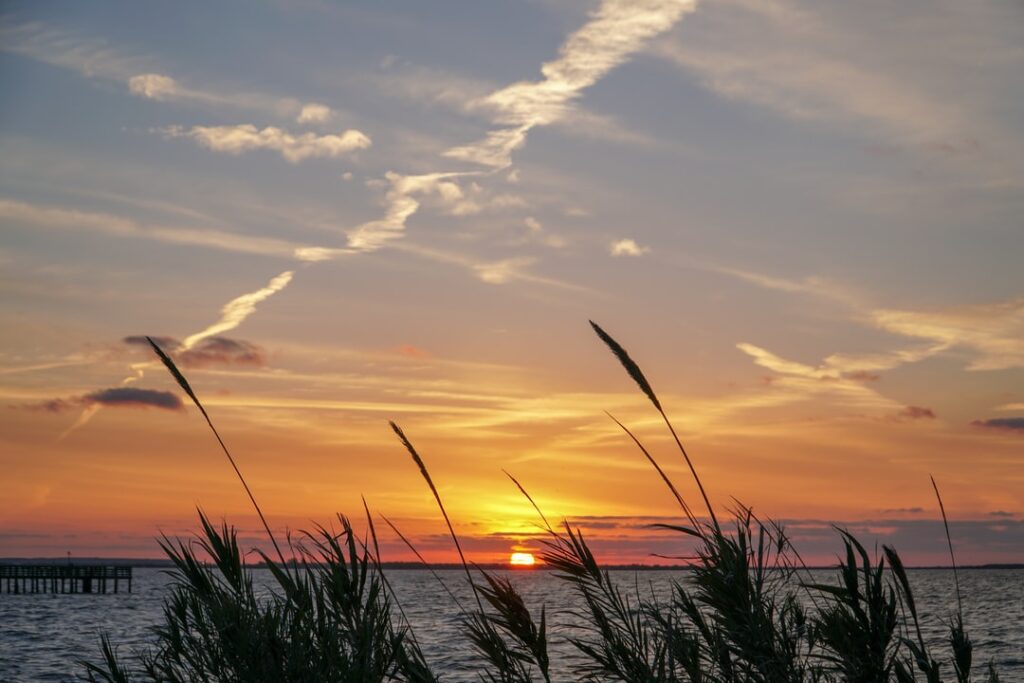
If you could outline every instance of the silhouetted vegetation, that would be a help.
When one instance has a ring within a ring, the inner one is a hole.
[[[596,324],[591,323],[662,417],[698,486],[707,515],[698,516],[644,445],[616,420],[659,474],[682,509],[680,524],[659,525],[695,545],[688,582],[674,581],[670,597],[658,599],[619,586],[595,558],[581,531],[567,523],[553,528],[520,481],[508,475],[536,511],[546,533],[541,559],[574,590],[584,629],[567,637],[582,658],[574,671],[576,680],[711,683],[879,683],[999,681],[993,666],[972,680],[973,646],[964,628],[958,575],[954,574],[958,611],[948,621],[948,649],[935,653],[924,640],[912,586],[896,549],[884,545],[881,556],[872,556],[851,533],[836,529],[843,546],[834,583],[814,582],[781,525],[758,519],[750,509],[737,505],[731,527],[720,525],[699,475],[648,380],[622,346]],[[216,436],[246,489],[277,552],[276,559],[260,553],[274,580],[274,589],[266,596],[256,592],[233,527],[216,527],[200,512],[202,532],[192,544],[163,538],[160,545],[173,563],[173,581],[153,648],[126,666],[105,637],[101,644],[102,661],[86,663],[89,681],[431,681],[444,679],[445,671],[432,671],[382,569],[373,518],[366,509],[369,539],[360,542],[347,518],[339,516],[340,533],[321,527],[288,545],[296,559],[288,564],[226,445]],[[476,602],[469,610],[448,592],[461,614],[465,645],[479,655],[481,680],[506,683],[552,680],[546,607],[530,609],[509,579],[480,568],[472,570],[423,459],[400,427],[391,426],[419,468],[449,529]],[[202,404],[173,362],[153,343],[156,352],[217,434]],[[418,557],[423,558],[394,525],[384,518]]]

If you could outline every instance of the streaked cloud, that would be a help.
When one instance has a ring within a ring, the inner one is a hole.
[[[75,71],[87,77],[98,77],[124,81],[147,67],[149,60],[143,56],[113,47],[107,41],[72,30],[67,30],[37,21],[21,22],[11,21],[6,18],[0,24],[0,49],[51,65]]]
[[[456,179],[473,174],[469,173],[435,173],[416,175],[403,175],[389,171],[385,176],[389,188],[385,196],[386,211],[384,216],[361,224],[348,233],[348,248],[359,251],[374,251],[403,236],[407,220],[420,208],[420,197],[429,196],[436,198],[447,211],[457,216],[479,211],[479,206],[465,196]]]
[[[696,0],[605,0],[586,24],[568,37],[561,47],[559,58],[541,65],[542,80],[515,83],[474,102],[471,106],[491,114],[495,122],[504,126],[487,134],[485,138],[472,144],[455,147],[445,152],[445,156],[500,169],[511,165],[511,153],[523,145],[531,128],[554,124],[569,114],[571,104],[588,88],[643,47],[652,38],[668,30],[687,12],[696,8]]]
[[[636,241],[630,238],[613,241],[609,247],[609,253],[613,256],[640,256],[648,252],[649,248],[638,245]]]
[[[180,398],[172,392],[152,390],[135,387],[114,387],[86,394],[82,399],[85,403],[92,403],[109,407],[151,407],[175,411],[184,409]]]
[[[199,340],[190,348],[185,348],[181,342],[169,337],[158,337],[153,339],[178,365],[188,368],[203,368],[215,366],[263,367],[266,363],[266,351],[258,345],[248,341],[220,336],[211,336]],[[142,347],[149,356],[152,352],[145,336],[128,336],[122,340],[126,345]]]
[[[178,411],[183,409],[181,398],[172,392],[146,389],[135,387],[114,387],[91,392],[84,395],[66,399],[53,399],[34,404],[19,406],[26,409],[57,413],[73,410],[83,407],[95,409],[100,406],[120,408],[156,408],[165,410]]]
[[[149,100],[203,105],[212,108],[227,108],[253,111],[273,116],[293,118],[300,124],[325,123],[336,114],[329,106],[319,103],[303,103],[292,97],[281,97],[260,93],[235,91],[230,88],[199,88],[186,86],[173,77],[158,73],[140,73],[132,76],[127,80],[129,91],[134,95]]]
[[[38,21],[17,23],[4,21],[0,26],[0,50],[79,73],[84,77],[111,80],[126,84],[130,93],[139,97],[158,101],[255,111],[275,116],[292,118],[301,117],[305,106],[313,106],[314,112],[323,113],[315,107],[326,107],[318,103],[304,103],[295,98],[256,92],[245,92],[229,86],[196,87],[183,84],[180,80],[154,70],[155,61],[150,57],[111,45],[107,41],[78,31],[68,30]]]
[[[485,282],[492,284],[502,284],[521,277],[521,270],[535,262],[533,258],[527,257],[516,257],[488,263],[479,264],[474,267],[480,279]]]
[[[883,330],[904,336],[934,340],[938,348],[960,348],[974,353],[975,357],[967,366],[969,370],[996,370],[1024,367],[1024,297],[995,303],[951,307],[929,311],[915,311],[884,309],[873,311],[870,315],[872,322]]]
[[[993,418],[982,420],[976,420],[971,423],[974,426],[989,429],[1024,433],[1024,417],[1007,417],[1005,418]]]
[[[270,280],[266,286],[252,292],[244,294],[228,302],[221,310],[221,318],[215,323],[200,331],[185,338],[182,343],[182,347],[186,351],[193,349],[201,341],[220,335],[237,327],[256,310],[257,305],[283,289],[290,283],[294,274],[292,271],[285,271]]]
[[[190,138],[210,150],[237,155],[251,150],[266,149],[278,152],[287,162],[296,164],[310,158],[335,158],[368,148],[372,144],[370,138],[360,131],[354,129],[346,130],[340,135],[331,134],[319,135],[309,132],[296,135],[277,127],[271,126],[260,129],[250,123],[224,126],[194,126],[187,130],[178,126],[161,129],[165,135],[172,138]]]
[[[342,250],[337,250],[290,243],[279,239],[247,235],[203,228],[149,224],[107,213],[86,211],[26,203],[16,200],[0,199],[0,216],[7,220],[45,228],[73,231],[85,230],[112,236],[148,239],[166,243],[204,247],[227,251],[310,261],[323,260],[337,255]]]
[[[890,149],[912,149],[926,156],[960,164],[969,182],[1018,187],[1021,181],[1020,151],[1024,143],[1015,124],[1001,110],[1010,111],[1000,94],[1013,82],[1012,71],[1024,67],[1024,52],[1007,48],[1005,36],[991,30],[993,21],[1015,22],[1020,16],[997,3],[939,3],[925,20],[909,6],[893,6],[882,12],[847,13],[842,5],[790,0],[763,2],[728,0],[704,6],[698,18],[674,35],[656,43],[655,52],[695,77],[703,86],[726,99],[768,110],[801,124],[808,123],[882,142]],[[935,35],[956,35],[959,50],[941,49],[931,37]],[[955,98],[947,96],[950,81],[968,86],[971,94]]]

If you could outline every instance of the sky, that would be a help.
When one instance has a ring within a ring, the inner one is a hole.
[[[387,421],[397,422],[424,458],[471,560],[495,561],[540,548],[539,519],[503,470],[520,480],[548,517],[579,526],[604,562],[662,562],[687,550],[678,536],[649,526],[680,519],[669,490],[606,410],[637,434],[692,504],[699,494],[660,417],[589,327],[592,318],[627,348],[652,382],[722,517],[741,504],[784,524],[805,559],[827,565],[841,545],[835,526],[900,550],[910,564],[944,564],[948,552],[930,476],[940,485],[959,562],[1024,562],[1024,97],[1024,7],[1006,1],[812,2],[801,0],[521,0],[517,2],[9,2],[0,14],[0,556],[161,556],[156,537],[194,532],[197,508],[236,525],[247,548],[263,543],[257,517],[206,424],[144,342],[149,334],[177,361],[218,426],[274,529],[283,535],[349,515],[363,529],[362,495],[434,562],[456,557],[433,498]],[[380,528],[385,561],[412,559],[394,535]]]

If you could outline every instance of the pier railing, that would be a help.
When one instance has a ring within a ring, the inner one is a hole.
[[[9,594],[40,593],[118,593],[123,586],[131,593],[132,581],[132,566],[70,565],[22,565],[0,564],[0,589]]]

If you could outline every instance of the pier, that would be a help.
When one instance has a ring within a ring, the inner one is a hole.
[[[89,594],[98,593],[105,594],[109,592],[117,593],[124,587],[131,593],[132,581],[132,566],[82,565],[27,565],[0,564],[0,589],[7,594],[50,593]]]

